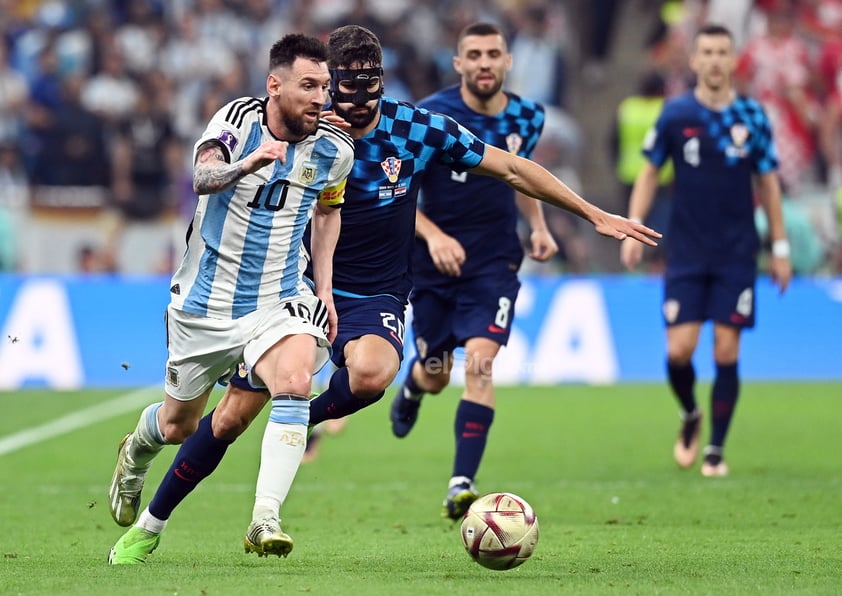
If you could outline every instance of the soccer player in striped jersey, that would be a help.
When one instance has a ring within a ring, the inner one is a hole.
[[[711,433],[700,472],[707,477],[724,476],[729,472],[722,452],[739,393],[738,365],[741,331],[754,326],[757,258],[760,245],[754,219],[755,197],[767,213],[772,241],[771,273],[782,293],[787,288],[792,274],[781,206],[781,190],[777,174],[778,160],[769,119],[757,100],[736,95],[730,80],[737,60],[731,31],[719,25],[705,25],[695,35],[690,63],[698,79],[693,90],[666,103],[643,148],[647,161],[634,183],[629,206],[629,218],[643,221],[653,203],[660,167],[670,158],[675,168],[675,195],[668,225],[670,240],[665,249],[666,264],[662,310],[666,326],[667,358],[666,367],[670,386],[681,407],[681,427],[674,448],[674,457],[679,466],[689,469],[697,460],[702,416],[694,394],[696,376],[692,360],[704,321],[713,321],[715,375],[711,395]],[[640,262],[642,251],[633,241],[621,244],[621,261],[630,269]]]
[[[405,438],[415,424],[424,393],[440,393],[449,383],[457,346],[465,349],[465,385],[455,416],[455,451],[452,471],[441,515],[459,520],[478,495],[473,482],[483,456],[494,414],[493,362],[501,346],[507,344],[519,288],[518,273],[524,254],[516,228],[519,208],[530,228],[531,257],[543,262],[557,253],[558,248],[547,228],[540,202],[518,193],[504,182],[487,176],[456,172],[445,164],[433,164],[423,179],[421,200],[417,215],[413,270],[413,328],[417,353],[393,402],[390,416],[394,435]],[[418,106],[449,115],[490,145],[529,159],[544,127],[544,107],[502,89],[512,61],[503,32],[495,24],[475,23],[463,29],[458,38],[454,67],[461,77],[461,84],[443,90],[420,102]]]
[[[311,376],[327,361],[337,324],[332,294],[332,258],[340,226],[340,212],[346,180],[353,162],[353,142],[343,130],[319,117],[327,101],[329,76],[325,43],[315,38],[292,33],[271,47],[266,98],[239,98],[216,112],[194,149],[194,190],[200,195],[182,263],[173,276],[167,313],[167,360],[164,401],[145,408],[135,429],[122,440],[109,493],[110,512],[119,525],[128,526],[136,521],[144,478],[152,461],[165,445],[182,443],[196,428],[216,380],[234,373],[241,361],[250,367],[250,381],[272,396],[272,412],[265,432],[263,457],[294,472],[300,463],[306,441]],[[109,560],[112,564],[139,563],[155,549],[170,512],[155,499],[111,550]],[[210,472],[200,464],[181,457],[163,480],[158,493],[177,490]],[[229,442],[209,435],[193,446],[223,453]],[[280,536],[276,508],[268,507],[261,521]],[[309,253],[301,240],[311,219],[313,232]],[[313,274],[309,281],[303,275],[311,253]]]
[[[422,173],[433,163],[446,163],[458,171],[473,171],[500,178],[526,194],[565,208],[592,222],[599,233],[618,239],[631,237],[653,246],[660,234],[643,225],[606,212],[584,200],[539,165],[488,145],[449,117],[384,96],[381,46],[376,36],[364,27],[349,25],[334,30],[328,40],[332,109],[346,122],[355,147],[355,162],[345,190],[341,231],[334,255],[333,288],[334,302],[340,323],[331,358],[338,368],[330,380],[328,389],[310,402],[310,425],[351,414],[379,400],[398,372],[403,355],[404,312],[412,285],[410,260],[414,240],[417,197]],[[173,465],[173,475],[180,474],[179,461],[189,461],[189,468],[202,470],[178,487],[174,482],[167,494],[158,493],[170,513],[194,486],[217,466],[228,444],[245,430],[271,396],[264,389],[254,386],[246,366],[229,380],[225,395],[214,410],[203,418],[196,433],[184,443]],[[276,519],[264,524],[266,512],[274,506],[276,513],[286,496],[298,467],[277,465],[264,458],[259,468],[253,518],[244,538],[244,550],[262,555],[286,556],[292,548],[292,539],[280,530]]]

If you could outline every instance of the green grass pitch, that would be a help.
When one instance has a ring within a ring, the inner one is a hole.
[[[459,389],[426,398],[417,427],[403,440],[392,438],[387,419],[391,396],[354,416],[340,435],[324,437],[319,459],[302,467],[283,513],[283,527],[296,541],[289,559],[261,559],[243,552],[242,535],[249,522],[264,416],[231,448],[221,466],[175,512],[157,550],[145,566],[109,567],[106,552],[123,532],[109,517],[106,494],[119,438],[134,426],[141,406],[66,433],[0,454],[0,594],[123,594],[208,596],[234,594],[478,595],[483,594],[842,594],[842,384],[745,383],[726,452],[732,475],[719,479],[702,478],[698,469],[679,470],[672,461],[672,446],[678,427],[677,410],[664,385],[575,386],[507,388],[498,391],[498,411],[477,485],[481,492],[512,491],[529,500],[539,517],[541,533],[534,557],[514,570],[495,573],[472,562],[462,548],[457,526],[438,517],[453,453],[453,415]],[[126,391],[49,392],[33,391],[0,394],[0,444],[20,432],[115,399]],[[152,466],[143,500],[145,506],[176,451],[169,446]]]

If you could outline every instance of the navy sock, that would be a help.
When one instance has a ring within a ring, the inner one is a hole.
[[[376,402],[383,396],[383,392],[371,399],[362,399],[355,396],[351,391],[349,381],[349,375],[347,367],[341,367],[335,371],[330,380],[328,389],[310,402],[310,426],[314,425],[329,419],[337,419],[354,413]]]
[[[738,397],[739,389],[738,367],[735,363],[727,365],[716,364],[716,372],[712,390],[711,402],[712,418],[712,430],[710,444],[717,447],[723,447]]]
[[[667,368],[669,383],[675,395],[684,411],[689,414],[693,412],[697,406],[694,393],[694,387],[696,379],[695,371],[692,362],[683,365],[667,360]]]
[[[457,410],[454,428],[456,445],[452,477],[463,476],[474,479],[478,470],[486,445],[489,430],[494,418],[494,409],[477,403],[464,400],[460,400]]]
[[[168,519],[176,507],[198,484],[203,479],[211,474],[219,464],[232,441],[217,439],[213,434],[211,421],[213,410],[200,421],[196,432],[186,439],[178,451],[170,468],[163,478],[153,498],[148,507],[151,514],[162,521]]]

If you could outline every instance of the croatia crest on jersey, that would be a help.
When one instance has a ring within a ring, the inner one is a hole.
[[[394,183],[397,182],[399,176],[401,165],[401,160],[395,157],[390,156],[383,161],[380,164],[390,183]]]
[[[733,142],[736,147],[742,147],[746,142],[749,136],[749,129],[745,124],[739,123],[733,125],[730,130],[730,135]]]
[[[520,150],[522,146],[523,142],[523,138],[518,133],[512,133],[506,136],[506,143],[509,153],[513,154],[517,154]]]

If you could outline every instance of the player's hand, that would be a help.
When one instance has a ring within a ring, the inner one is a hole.
[[[332,110],[326,110],[322,111],[320,117],[337,126],[341,128],[351,128],[351,124],[338,115]]]
[[[778,286],[780,295],[784,293],[788,287],[792,277],[792,270],[790,258],[771,257],[770,264],[770,271],[773,282]]]
[[[630,238],[621,243],[620,250],[620,259],[622,263],[627,269],[631,271],[635,270],[642,260],[643,248],[643,244]]]
[[[333,299],[332,290],[330,291],[323,291],[317,292],[317,297],[326,305],[328,316],[328,321],[327,338],[330,343],[333,343],[338,333],[338,317]]]
[[[438,271],[445,275],[456,277],[461,276],[461,265],[466,261],[466,254],[461,244],[453,237],[443,233],[427,238],[428,250],[432,260]]]
[[[623,240],[630,238],[651,246],[658,246],[654,239],[662,238],[662,234],[642,224],[618,215],[602,212],[601,216],[595,219],[594,226],[597,232],[605,236],[612,237],[618,240]]]
[[[273,140],[262,143],[257,149],[242,160],[243,170],[250,173],[255,172],[277,160],[285,165],[289,142]]]
[[[528,256],[534,260],[542,262],[550,259],[558,253],[558,246],[551,234],[545,229],[533,230],[530,235],[531,251]]]

